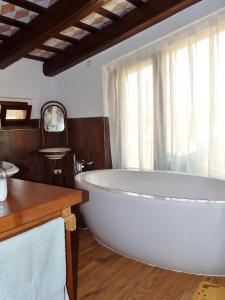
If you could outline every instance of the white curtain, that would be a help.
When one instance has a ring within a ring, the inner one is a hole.
[[[107,68],[108,76],[107,95],[109,106],[109,114],[113,167],[118,168],[160,169],[194,173],[209,176],[225,177],[225,40],[224,9],[215,14],[210,16],[206,19],[183,30],[153,45],[147,47]]]
[[[128,68],[123,68],[119,71],[115,70],[109,79],[109,94],[113,97],[113,101],[109,101],[110,119],[111,149],[113,156],[113,166],[116,168],[138,168],[147,169],[152,168],[154,152],[153,129],[154,125],[153,120],[153,87],[152,83],[153,71],[152,60],[150,59]]]

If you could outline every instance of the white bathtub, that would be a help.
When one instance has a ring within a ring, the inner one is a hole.
[[[119,170],[102,170],[83,173],[76,176],[76,187],[89,191],[89,201],[80,206],[88,227],[95,237],[106,246],[119,253],[145,263],[168,269],[197,274],[225,276],[225,181],[216,179],[166,172],[154,171],[150,172]]]

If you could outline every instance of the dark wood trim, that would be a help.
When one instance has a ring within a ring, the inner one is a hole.
[[[102,7],[101,7],[97,10],[97,14],[98,13],[103,16],[113,21],[116,21],[120,19],[120,18],[121,17],[116,14],[110,11],[105,9]]]
[[[92,35],[92,34],[82,39],[82,43],[78,45],[69,47],[61,54],[59,54],[54,57],[50,58],[48,62],[43,65],[44,74],[48,76],[53,76],[58,74],[86,59],[126,39],[163,20],[188,7],[201,1],[202,0],[175,0],[171,1],[165,0],[159,0],[157,1],[149,1],[139,8],[137,8],[126,15],[119,20],[106,27],[99,32]]]
[[[2,130],[12,131],[12,132],[16,129],[21,129],[23,131],[27,129],[29,130],[34,129],[32,130],[39,129],[39,119],[30,119],[29,124],[27,125],[15,125],[1,126],[0,132]]]
[[[0,22],[1,22],[5,24],[19,28],[25,28],[29,25],[28,24],[15,19],[9,18],[5,16],[0,15]]]
[[[58,48],[50,46],[44,45],[40,45],[39,48],[40,49],[51,52],[56,53],[62,53],[63,51],[63,49]]]
[[[68,42],[72,44],[76,44],[79,43],[79,40],[76,39],[72,37],[65,35],[64,35],[60,33],[58,34],[56,34],[55,37],[56,38],[60,40],[62,40],[66,42]]]
[[[86,31],[91,33],[95,33],[99,31],[101,29],[99,29],[95,27],[79,21],[79,23],[78,21],[75,25],[74,23],[74,26]]]
[[[71,239],[72,232],[66,230],[65,233],[66,251],[66,258],[67,272],[66,277],[67,289],[69,296],[70,300],[75,300],[75,296],[74,298],[75,292],[74,281],[73,276],[74,278],[73,259],[73,253]]]
[[[43,62],[47,62],[49,60],[46,58],[42,57],[29,54],[28,54],[23,57],[29,59]]]
[[[79,245],[79,229],[76,230],[72,232],[68,231],[66,231],[66,246],[67,272],[67,287],[70,300],[77,300],[78,280],[78,265]],[[76,208],[77,207],[73,207],[72,209]]]
[[[5,34],[0,34],[0,39],[7,42],[8,41],[10,40],[10,36],[4,35]]]
[[[79,249],[79,228],[73,232],[69,233],[71,234],[71,243],[72,261],[73,279],[73,288],[75,292],[74,295],[75,300],[77,300],[78,295],[77,290],[78,292],[78,273]]]
[[[126,0],[135,6],[138,7],[140,7],[144,5],[144,2],[140,0]]]
[[[22,29],[13,35],[6,45],[4,42],[0,47],[0,68],[3,69],[23,57],[28,53],[53,36],[65,29],[69,26],[77,22],[109,1],[107,0],[63,0],[59,0],[44,12],[40,15],[33,19],[29,24],[29,30]]]
[[[7,2],[8,2],[21,7],[23,8],[37,13],[40,14],[46,11],[46,8],[31,2],[26,0],[7,0]]]
[[[6,101],[8,100],[2,101],[0,99],[0,105],[5,105],[9,106],[12,105],[12,106],[19,105],[28,105],[28,102],[24,102],[14,101]]]
[[[1,125],[4,126],[25,125],[26,127],[29,123],[31,115],[31,111],[32,107],[31,105],[18,104],[14,105],[10,104],[5,104],[1,105]],[[26,118],[21,120],[20,119],[14,120],[16,119],[6,119],[7,111],[8,110],[26,110]]]

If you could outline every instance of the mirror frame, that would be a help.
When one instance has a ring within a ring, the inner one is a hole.
[[[67,113],[66,109],[64,105],[58,101],[52,100],[53,101],[49,101],[43,104],[41,108],[41,121],[40,121],[42,136],[42,146],[45,146],[46,143],[45,142],[47,136],[50,135],[54,135],[61,134],[65,135],[65,139],[66,145],[64,146],[68,146],[68,136],[67,117]],[[58,107],[62,110],[64,117],[64,130],[60,131],[48,131],[45,129],[44,118],[44,114],[47,108],[52,106],[56,106]]]
[[[49,101],[43,105],[41,109],[41,116],[43,123],[43,128],[45,132],[50,133],[59,133],[64,131],[66,127],[65,122],[66,118],[67,120],[67,115],[65,107],[60,103],[57,101]],[[50,131],[46,130],[45,121],[45,113],[48,108],[52,106],[55,106],[61,110],[63,114],[64,128],[63,130],[59,131]]]

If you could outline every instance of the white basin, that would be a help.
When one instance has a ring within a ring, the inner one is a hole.
[[[9,177],[10,177],[19,172],[19,168],[17,167],[13,164],[9,162],[4,161],[0,161],[0,168],[4,170],[8,178]]]
[[[60,147],[56,148],[51,148],[39,149],[39,153],[44,155],[46,158],[54,160],[62,159],[67,153],[71,151],[71,148],[67,148]]]

